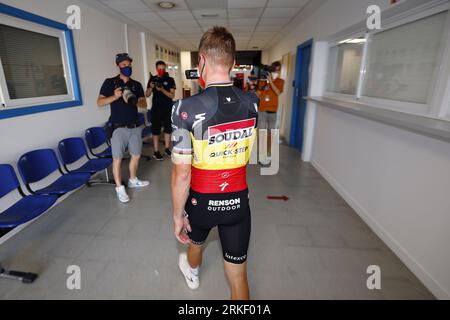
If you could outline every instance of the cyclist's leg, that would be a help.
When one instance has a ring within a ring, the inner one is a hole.
[[[197,193],[191,189],[185,206],[185,210],[189,220],[192,231],[187,233],[191,241],[188,247],[187,254],[188,261],[191,268],[196,268],[202,263],[202,253],[203,245],[205,242],[212,227],[214,227],[214,222],[210,219],[207,211],[206,210],[208,196]]]
[[[187,254],[188,262],[190,267],[194,269],[200,266],[202,262],[203,245],[196,245],[192,243],[190,243],[188,247]]]
[[[239,264],[229,263],[231,262],[224,261],[224,267],[226,276],[231,289],[231,300],[249,300],[249,289],[247,277],[247,262]]]
[[[236,300],[244,300],[249,299],[249,290],[247,276],[247,265],[246,261],[247,257],[247,253],[250,237],[251,225],[250,208],[245,205],[242,209],[234,213],[241,216],[240,220],[230,225],[222,224],[218,226],[223,253],[224,263],[224,267],[228,282],[231,288],[231,299]]]

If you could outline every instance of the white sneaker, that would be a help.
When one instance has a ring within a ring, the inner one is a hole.
[[[124,186],[123,185],[119,187],[116,187],[116,190],[117,196],[120,202],[125,203],[129,202],[130,200],[130,199],[126,191]]]
[[[148,186],[151,183],[148,181],[142,181],[137,178],[133,180],[129,179],[128,183],[128,187],[131,188],[139,188]]]
[[[199,286],[199,275],[196,275],[192,273],[187,258],[187,254],[182,252],[179,256],[179,267],[185,278],[187,284],[190,289],[193,290],[197,289]]]

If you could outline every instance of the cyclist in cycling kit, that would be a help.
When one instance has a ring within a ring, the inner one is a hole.
[[[200,85],[206,87],[202,93],[180,101],[174,105],[172,112],[173,134],[174,144],[172,154],[174,165],[172,177],[172,192],[175,235],[181,243],[189,244],[188,252],[180,255],[179,266],[190,289],[196,289],[199,285],[198,271],[202,256],[202,247],[211,229],[217,226],[222,247],[225,271],[230,286],[232,299],[249,299],[246,265],[247,253],[250,236],[250,213],[246,175],[246,167],[256,135],[257,111],[257,97],[252,93],[245,93],[232,85],[229,73],[234,64],[235,44],[232,36],[224,27],[214,27],[204,34],[200,43],[199,54]]]

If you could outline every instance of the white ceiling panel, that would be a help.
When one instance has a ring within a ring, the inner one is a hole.
[[[265,7],[267,0],[228,0],[228,8],[252,8]]]
[[[203,33],[201,29],[199,28],[177,28],[179,29],[175,29],[181,34],[186,35],[197,35],[199,36]]]
[[[289,18],[262,18],[260,22],[259,21],[259,25],[270,26],[286,25],[290,20]]]
[[[174,20],[169,22],[170,24],[171,25],[178,28],[184,27],[189,28],[198,27],[198,25],[197,21],[193,20]]]
[[[256,27],[256,31],[273,31],[271,32],[279,31],[285,26],[283,25],[268,25],[260,24]]]
[[[217,8],[227,9],[227,0],[186,0],[186,2],[191,10],[214,9]]]
[[[151,32],[158,33],[164,34],[162,33],[170,34],[174,36],[180,36],[176,31],[170,28],[152,27],[153,28],[148,28]]]
[[[143,0],[143,2],[149,6],[153,11],[165,11],[184,10],[188,10],[188,8],[184,0],[171,0],[169,1],[175,4],[175,7],[171,9],[167,9],[161,8],[158,4],[163,0]],[[128,0],[122,0],[122,2],[126,2]]]
[[[240,33],[244,32],[246,33],[250,32],[250,33],[254,31],[255,27],[253,26],[230,26],[230,28],[229,28],[232,32],[236,32]]]
[[[281,8],[285,7],[296,8],[300,8],[304,6],[308,1],[309,0],[269,0],[267,7],[276,7]]]
[[[231,19],[236,18],[259,18],[263,12],[264,8],[243,8],[239,9],[228,9],[228,14]]]
[[[266,8],[263,15],[264,18],[291,18],[296,15],[299,10],[298,8]]]
[[[145,27],[150,28],[154,27],[158,28],[161,27],[165,27],[170,28],[170,26],[165,22],[161,20],[159,21],[153,21],[139,22],[139,24]]]
[[[250,18],[252,19],[229,19],[229,26],[254,26],[258,23],[259,19],[255,18]]]
[[[257,31],[256,31],[253,36],[255,38],[262,38],[266,37],[268,38],[273,37],[276,33],[277,32]]]
[[[184,20],[182,21],[189,20],[193,20],[194,18],[190,10],[180,10],[178,11],[162,11],[157,13],[164,19],[168,21],[179,20]]]
[[[227,27],[227,19],[200,19],[202,20],[198,20],[199,24],[203,27],[207,27],[208,28],[212,26],[218,25]]]
[[[227,10],[225,9],[206,9],[202,10],[194,10],[192,11],[197,20],[204,19],[226,19],[227,17]],[[217,15],[213,17],[212,16],[212,15]]]
[[[149,11],[145,12],[141,12],[129,13],[125,13],[125,17],[126,16],[131,19],[138,22],[155,21],[161,21],[161,19],[158,15],[153,12]]]
[[[197,50],[198,43],[203,33],[211,27],[217,25],[228,27],[235,38],[238,48],[245,49],[250,49],[255,46],[261,48],[272,45],[276,35],[285,27],[309,0],[167,0],[174,3],[175,7],[171,9],[164,9],[158,6],[159,2],[164,0],[92,0],[108,5],[114,10],[137,23],[171,43],[186,50]]]
[[[139,0],[129,0],[125,1],[121,0],[101,0],[101,3],[102,2],[115,10],[120,12],[121,13],[140,12],[144,11],[148,11],[150,10],[144,3]]]

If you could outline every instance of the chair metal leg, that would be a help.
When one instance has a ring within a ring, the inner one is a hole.
[[[0,278],[10,279],[13,280],[17,280],[27,284],[33,283],[36,279],[38,276],[37,274],[33,273],[24,272],[20,271],[8,270],[4,269],[0,264]]]
[[[90,186],[99,185],[111,185],[115,184],[114,182],[109,179],[108,169],[105,169],[106,182],[105,180],[90,180],[87,184],[90,188]]]

